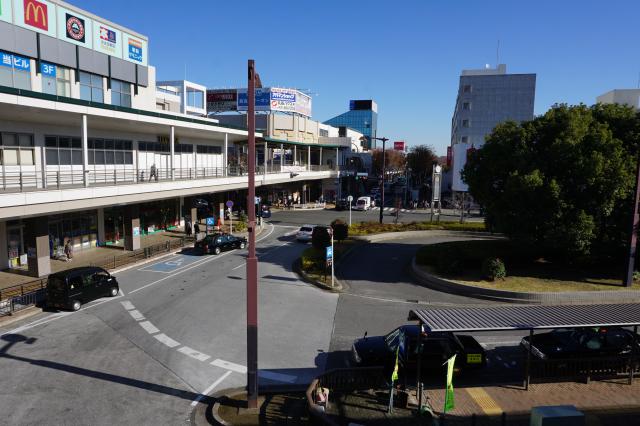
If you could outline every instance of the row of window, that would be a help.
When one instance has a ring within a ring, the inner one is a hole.
[[[33,136],[29,134],[11,133],[0,133],[0,165],[7,166],[21,166],[19,165],[32,166],[35,164],[34,149],[34,143]]]
[[[218,146],[201,145],[197,145],[197,153],[208,154],[221,154],[222,152],[222,147]]]

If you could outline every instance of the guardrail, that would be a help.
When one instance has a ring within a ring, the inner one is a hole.
[[[10,315],[21,310],[41,303],[45,300],[46,294],[47,277],[23,284],[6,288],[0,290],[0,316]],[[146,247],[127,253],[107,258],[99,262],[82,263],[74,264],[74,267],[91,266],[101,267],[107,270],[113,270],[159,254],[166,253],[178,248],[183,247],[192,240],[183,237],[171,240],[158,244]]]
[[[640,374],[640,353],[632,356],[628,355],[623,355],[607,357],[551,360],[532,360],[531,365],[531,379],[538,381],[550,381],[578,379],[583,379],[588,383],[591,379],[614,378],[621,378],[628,377],[631,384],[633,377]]]

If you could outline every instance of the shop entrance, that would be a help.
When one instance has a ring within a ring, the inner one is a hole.
[[[27,263],[26,253],[24,249],[24,239],[23,235],[24,231],[24,224],[20,221],[11,221],[7,223],[7,233],[8,255],[8,268],[18,268],[25,267]]]

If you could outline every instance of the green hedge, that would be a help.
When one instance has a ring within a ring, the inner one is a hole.
[[[356,224],[352,224],[349,228],[349,235],[354,236],[358,236],[382,233],[393,232],[432,230],[454,230],[459,231],[482,232],[488,231],[485,224],[481,222],[468,222],[464,223],[454,222],[442,222],[438,223],[424,222],[398,223],[400,224],[385,223],[381,224],[377,222],[361,222]]]

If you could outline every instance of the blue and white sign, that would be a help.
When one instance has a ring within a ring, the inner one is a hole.
[[[51,77],[55,78],[56,76],[56,65],[47,63],[45,62],[41,62],[40,67],[40,71],[43,76]]]
[[[215,218],[213,217],[207,217],[206,220],[206,225],[209,226],[215,226]]]
[[[326,259],[328,260],[333,259],[333,247],[331,246],[327,247],[326,248]]]
[[[270,88],[259,88],[255,90],[255,105],[256,111],[270,111]],[[246,111],[248,108],[248,89],[238,89],[237,96],[237,110],[242,111]]]
[[[24,57],[3,52],[0,52],[0,65],[16,69],[18,70],[30,72],[30,62],[29,58]]]
[[[232,208],[234,204],[232,200],[228,200],[226,203],[226,205],[228,208]]]
[[[294,91],[283,89],[278,89],[274,88],[271,92],[271,100],[290,102],[296,102],[296,95]]]

